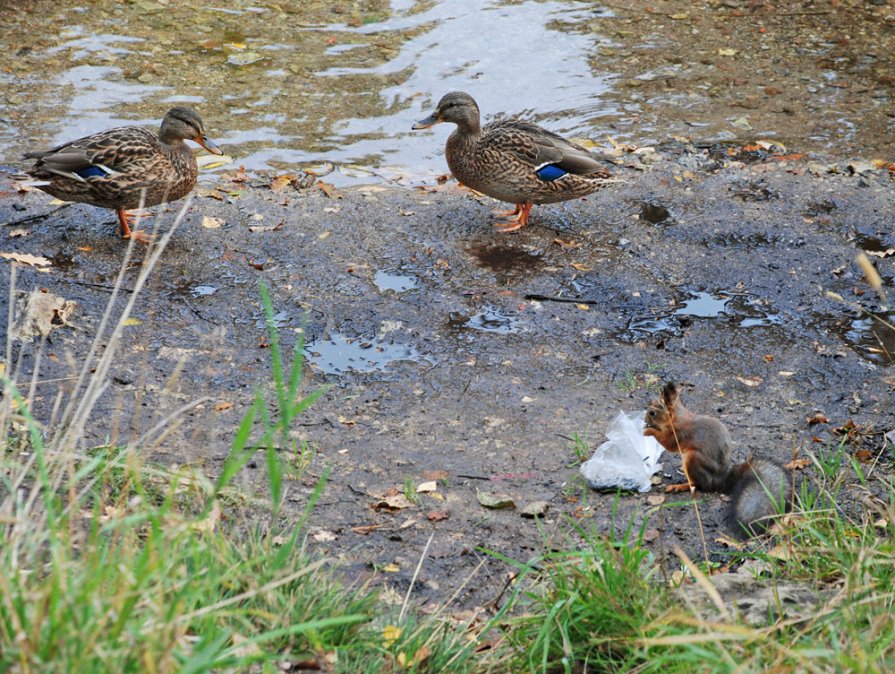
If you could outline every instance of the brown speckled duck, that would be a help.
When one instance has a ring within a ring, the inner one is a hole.
[[[502,232],[516,231],[527,224],[532,205],[552,203],[582,197],[616,182],[603,164],[586,149],[532,123],[516,119],[500,120],[481,127],[479,107],[471,96],[462,92],[451,92],[442,97],[434,113],[414,125],[412,129],[423,129],[442,122],[450,122],[458,125],[447,140],[445,154],[451,172],[462,184],[496,199],[515,204],[513,211],[497,211],[496,214],[507,219],[494,225]]]
[[[126,211],[142,205],[147,207],[180,199],[188,194],[196,184],[198,173],[197,162],[191,150],[183,141],[190,138],[211,153],[219,155],[223,152],[206,137],[202,120],[194,110],[184,107],[175,107],[168,111],[162,122],[158,135],[138,126],[117,127],[66,143],[46,151],[25,153],[25,157],[37,160],[27,174],[39,181],[36,187],[62,200],[86,203],[117,211],[122,236],[144,242],[149,240],[145,233],[130,229]]]

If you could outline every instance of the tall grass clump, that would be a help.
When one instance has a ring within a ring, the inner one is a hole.
[[[670,574],[669,561],[656,558],[645,547],[642,536],[645,524],[637,531],[631,523],[620,537],[571,522],[571,535],[560,549],[551,548],[531,563],[516,562],[519,578],[510,616],[505,619],[506,638],[514,650],[512,671],[543,672],[727,672],[760,671],[834,672],[895,672],[895,494],[891,466],[876,465],[873,472],[845,459],[842,443],[833,444],[815,455],[811,474],[803,478],[795,509],[779,521],[772,534],[754,540],[743,550],[733,554],[730,566],[738,573],[710,576],[677,549],[678,570]],[[749,611],[759,596],[767,603],[757,616]],[[833,456],[844,460],[835,470]]]
[[[271,302],[265,289],[261,294],[271,333],[271,355],[276,402],[269,407],[259,390],[235,432],[228,457],[215,481],[193,471],[146,465],[140,442],[121,447],[87,447],[83,438],[96,403],[104,391],[123,325],[159,256],[182,218],[182,212],[171,229],[149,252],[121,315],[111,316],[132,251],[129,247],[116,288],[69,399],[57,398],[50,423],[38,423],[11,372],[3,375],[0,423],[0,672],[144,672],[277,671],[276,661],[314,658],[337,665],[339,648],[354,641],[374,615],[374,594],[341,586],[321,559],[315,560],[304,550],[301,523],[228,531],[222,522],[221,495],[248,460],[260,451],[267,454],[271,512],[276,513],[282,500],[282,466],[272,459],[275,445],[288,435],[291,423],[321,392],[300,397],[301,363],[299,347],[291,367],[286,367],[273,326]],[[28,389],[32,398],[38,376],[35,370]],[[308,508],[324,488],[321,480]],[[12,271],[10,303],[14,297],[15,275]]]

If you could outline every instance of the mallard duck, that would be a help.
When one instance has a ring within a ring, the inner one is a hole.
[[[27,174],[38,181],[33,184],[43,191],[62,200],[87,203],[116,211],[120,224],[122,237],[145,242],[149,240],[145,233],[130,228],[126,211],[141,206],[147,207],[179,199],[187,195],[196,184],[198,173],[196,158],[183,139],[191,139],[213,154],[221,155],[222,151],[206,137],[202,120],[194,110],[184,107],[175,107],[168,111],[162,122],[158,135],[138,126],[117,127],[66,143],[42,152],[27,152],[24,157],[37,160]]]
[[[474,99],[464,92],[452,92],[442,96],[434,113],[413,125],[414,130],[427,128],[444,121],[458,125],[447,140],[445,154],[450,170],[460,183],[496,199],[515,204],[515,210],[494,212],[505,220],[494,225],[504,232],[516,231],[527,224],[532,205],[552,203],[585,196],[614,182],[609,171],[586,149],[552,132],[532,123],[517,119],[500,120],[481,126],[479,109]]]

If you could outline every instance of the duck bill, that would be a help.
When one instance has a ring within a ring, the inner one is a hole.
[[[429,128],[444,121],[436,114],[438,113],[434,113],[426,118],[417,122],[412,126],[412,130],[417,130]]]
[[[203,135],[192,139],[199,145],[209,152],[216,155],[223,155],[223,151],[213,142],[205,136]]]

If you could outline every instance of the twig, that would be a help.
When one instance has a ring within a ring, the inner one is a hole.
[[[593,305],[599,304],[601,302],[597,300],[591,300],[548,296],[539,294],[524,294],[524,299],[528,300],[557,302],[562,303],[569,303]]]
[[[69,207],[73,205],[72,203],[65,203],[46,213],[29,216],[19,220],[4,223],[4,226],[13,226],[22,224],[47,218],[61,210]]]

